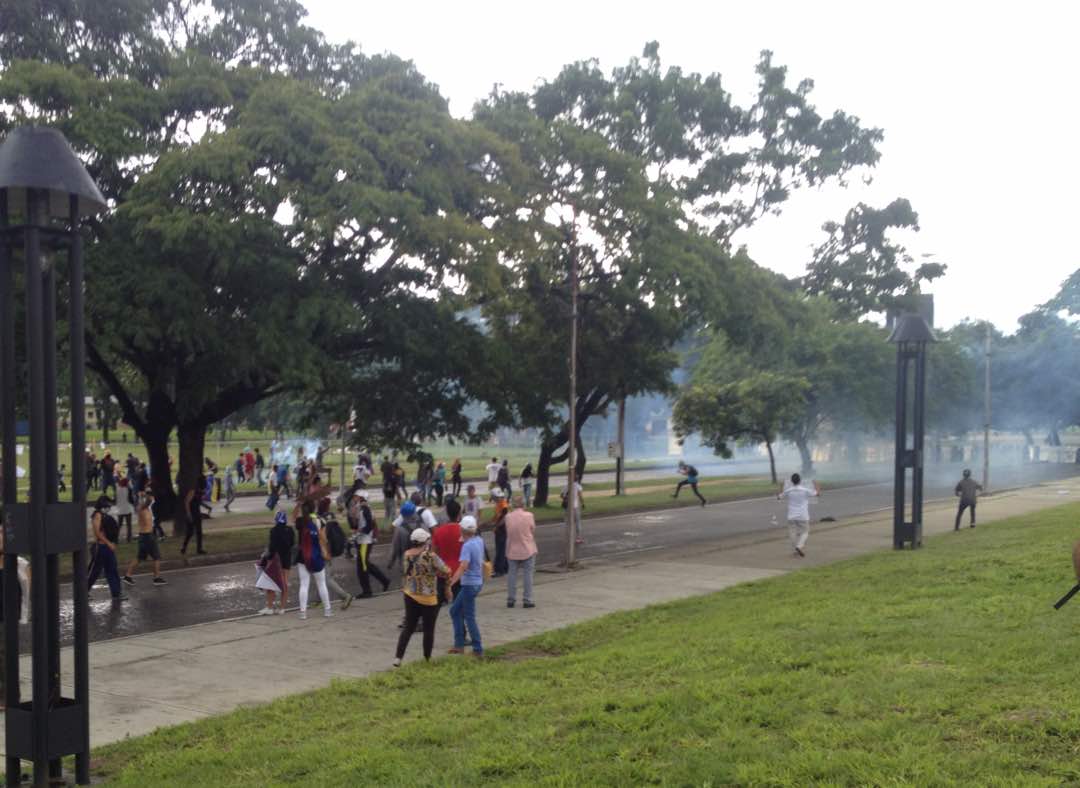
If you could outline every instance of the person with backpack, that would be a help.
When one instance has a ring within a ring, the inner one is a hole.
[[[361,586],[362,592],[359,598],[369,598],[373,596],[370,585],[370,577],[373,576],[383,584],[383,592],[387,591],[391,582],[378,566],[370,561],[370,551],[378,536],[378,530],[373,513],[367,503],[366,497],[359,493],[353,495],[352,507],[357,525],[355,539],[357,548],[356,563],[357,576]]]
[[[414,491],[409,500],[402,504],[399,515],[392,523],[394,531],[391,556],[387,569],[391,570],[407,548],[412,531],[417,527],[421,527],[430,532],[437,525],[437,521],[433,513],[427,508],[422,505],[423,500],[418,491]]]
[[[288,590],[288,578],[292,564],[295,541],[294,533],[288,526],[288,519],[285,512],[279,510],[275,515],[274,526],[270,529],[267,551],[270,561],[276,560],[280,563],[282,581],[280,594],[275,606],[275,592],[266,590],[266,606],[259,611],[259,615],[283,614],[287,602]]]
[[[707,501],[700,493],[697,486],[698,482],[698,470],[693,466],[681,462],[679,465],[679,472],[685,476],[684,480],[679,481],[672,497],[677,499],[682,487],[687,484],[700,501],[703,507],[706,505]]]
[[[88,589],[92,589],[102,572],[104,573],[114,602],[126,601],[127,597],[121,593],[121,581],[118,569],[116,553],[119,536],[119,523],[108,512],[112,502],[105,494],[97,498],[91,520],[95,541],[93,546],[88,578]]]
[[[431,535],[426,529],[418,527],[410,534],[410,546],[403,553],[403,592],[405,607],[404,625],[400,633],[393,663],[394,667],[400,666],[410,640],[418,624],[422,623],[424,659],[430,660],[434,642],[435,627],[440,606],[438,595],[438,579],[450,577],[451,573],[447,566],[431,548]]]
[[[325,570],[327,587],[342,599],[342,609],[347,610],[354,598],[352,594],[346,591],[337,581],[333,573],[333,559],[341,556],[345,553],[346,539],[344,532],[337,520],[333,518],[330,510],[331,504],[330,498],[325,497],[319,500],[316,518],[320,529],[320,535],[327,545],[328,551],[325,556]]]
[[[132,539],[132,518],[134,511],[134,497],[127,477],[121,477],[118,482],[116,489],[116,514],[119,528],[126,528],[126,542],[130,543]]]
[[[325,617],[332,617],[331,603],[326,581],[326,557],[330,553],[324,532],[320,530],[313,517],[314,507],[309,503],[297,504],[294,513],[294,518],[298,539],[299,553],[297,565],[300,585],[299,590],[299,617],[306,621],[310,584],[313,577],[315,580]]]

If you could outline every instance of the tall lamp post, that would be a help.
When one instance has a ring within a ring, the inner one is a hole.
[[[894,549],[903,549],[907,543],[914,549],[922,545],[922,524],[926,369],[926,349],[928,344],[937,341],[925,318],[917,314],[906,314],[899,318],[888,340],[897,346],[895,463],[894,500]],[[911,521],[905,517],[907,472],[911,469]],[[913,389],[911,399],[911,431],[912,445],[908,445],[909,388]],[[913,386],[909,386],[909,374],[912,364],[914,368]]]
[[[34,762],[34,785],[42,786],[61,776],[62,756],[76,755],[76,782],[89,784],[89,710],[88,613],[85,462],[83,257],[80,220],[105,208],[104,198],[60,131],[45,127],[14,128],[0,146],[0,420],[4,522],[4,605],[6,781],[9,787],[20,783],[20,758]],[[64,249],[68,255],[72,503],[59,503],[56,476],[58,466],[56,338],[56,254]],[[17,555],[29,555],[32,572],[32,691],[29,703],[20,698],[17,592]],[[74,698],[61,696],[60,643],[59,556],[65,552],[73,555]],[[29,497],[20,502],[16,482],[16,408],[29,412]],[[22,279],[25,319],[24,357],[18,360],[15,340],[16,302],[14,267],[19,256],[25,271]],[[17,387],[17,368],[27,371],[26,388]],[[43,260],[42,247],[55,252]]]

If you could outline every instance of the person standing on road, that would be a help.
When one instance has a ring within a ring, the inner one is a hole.
[[[454,497],[458,498],[460,494],[462,482],[462,464],[460,458],[455,458],[451,466],[451,491]]]
[[[182,555],[186,555],[186,550],[193,535],[196,540],[197,554],[205,554],[203,547],[202,509],[202,492],[205,487],[205,478],[200,475],[194,488],[187,492],[184,503],[187,510],[187,527],[184,541],[180,551]]]
[[[446,482],[446,468],[444,462],[439,461],[435,467],[432,483],[432,488],[434,493],[436,506],[441,507],[443,504],[444,491]]]
[[[128,478],[123,476],[117,483],[115,501],[118,524],[121,529],[126,528],[126,542],[131,543],[133,531],[132,517],[135,510],[133,496]]]
[[[261,487],[263,483],[263,474],[265,467],[265,460],[259,448],[255,448],[254,464],[256,476],[256,484]]]
[[[153,501],[152,493],[148,491],[140,495],[137,504],[138,534],[138,550],[137,557],[131,561],[122,579],[124,583],[130,586],[135,586],[135,581],[132,576],[141,561],[152,560],[154,577],[152,583],[156,586],[162,586],[168,583],[161,575],[160,568],[160,551],[154,531],[154,526],[151,508]]]
[[[449,577],[451,573],[447,566],[431,548],[431,534],[423,528],[417,528],[410,534],[410,547],[405,551],[403,559],[403,591],[405,607],[405,618],[398,642],[393,666],[400,667],[409,642],[418,623],[422,621],[423,641],[423,652],[425,660],[430,660],[434,642],[435,627],[440,606],[438,595],[439,579]]]
[[[320,530],[313,520],[313,506],[308,502],[296,507],[294,514],[300,550],[300,560],[297,565],[299,576],[299,618],[306,619],[311,578],[315,580],[325,617],[332,617],[331,602],[326,581],[326,558],[329,554],[324,532]]]
[[[494,531],[495,555],[493,569],[493,577],[497,578],[505,575],[508,570],[507,551],[507,533],[505,521],[509,508],[506,494],[502,488],[498,487],[492,492],[492,498],[494,505],[494,513],[489,524]]]
[[[954,530],[959,530],[962,517],[965,509],[970,508],[970,527],[974,528],[976,524],[976,503],[978,494],[983,488],[973,479],[970,469],[965,469],[962,474],[962,478],[955,487],[955,495],[960,498],[958,511],[955,520]]]
[[[494,490],[498,483],[499,473],[502,467],[497,458],[498,457],[492,457],[490,462],[486,467],[487,478],[489,489],[489,493]]]
[[[505,518],[505,527],[507,535],[508,583],[507,608],[513,608],[516,603],[517,577],[519,570],[523,575],[523,608],[531,608],[535,606],[533,594],[533,581],[537,551],[535,540],[535,516],[525,508],[524,495],[518,494],[513,497],[513,508]]]
[[[510,481],[510,474],[508,464],[508,460],[504,459],[501,464],[497,478],[497,485],[505,494],[508,501],[512,493]]]
[[[102,571],[104,573],[114,602],[126,601],[127,597],[121,594],[121,582],[118,570],[116,555],[119,527],[117,521],[108,512],[111,502],[105,494],[97,499],[91,520],[95,541],[89,566],[88,589],[92,589]]]
[[[458,568],[451,576],[448,582],[451,587],[460,581],[462,589],[451,604],[450,612],[454,630],[454,645],[448,652],[452,654],[460,654],[464,653],[466,628],[470,636],[474,656],[479,657],[483,655],[481,636],[476,616],[476,601],[484,583],[483,570],[485,548],[483,540],[477,533],[478,527],[475,518],[468,516],[462,518],[460,526],[462,543]]]
[[[532,491],[534,474],[532,465],[530,461],[523,469],[519,478],[519,484],[523,493],[524,505],[526,509],[531,508]]]
[[[461,532],[460,525],[461,507],[456,500],[450,497],[445,505],[448,521],[437,526],[432,534],[432,541],[433,549],[450,570],[451,574],[455,572],[459,564],[461,544]],[[456,597],[460,591],[460,583],[449,587],[448,580],[440,578],[440,586],[438,590],[438,595],[441,605],[443,600],[451,600]],[[446,587],[450,588],[451,594],[447,598]]]
[[[380,568],[370,560],[370,553],[378,534],[378,530],[374,515],[364,496],[357,492],[353,497],[352,509],[357,520],[358,527],[355,539],[357,548],[356,563],[357,576],[361,586],[362,592],[359,598],[369,598],[373,596],[370,584],[370,577],[374,577],[383,584],[383,592],[387,591],[390,585],[390,581]]]
[[[294,532],[288,526],[288,519],[285,512],[279,510],[275,515],[274,525],[270,531],[267,551],[270,555],[270,560],[277,559],[280,564],[282,584],[279,598],[275,607],[275,592],[266,590],[266,607],[259,613],[262,615],[275,614],[283,614],[287,603],[289,573],[292,565],[293,549],[295,542]]]
[[[700,493],[697,486],[698,482],[698,471],[694,466],[683,463],[679,463],[679,472],[686,477],[677,484],[675,492],[672,497],[677,499],[683,485],[689,485],[694,494],[700,501],[703,508],[706,504],[706,500]]]
[[[805,557],[804,549],[807,541],[809,530],[809,498],[820,496],[820,487],[814,480],[812,489],[802,485],[800,475],[796,473],[791,476],[790,485],[783,488],[777,496],[778,500],[787,499],[787,517],[790,541],[795,553],[799,557]]]

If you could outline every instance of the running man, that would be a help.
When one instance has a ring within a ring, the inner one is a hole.
[[[959,530],[962,517],[965,509],[970,508],[970,527],[974,528],[976,524],[976,503],[978,494],[983,488],[971,476],[970,469],[965,469],[962,474],[962,478],[955,488],[955,495],[961,498],[955,520],[954,530]]]
[[[137,503],[138,545],[138,552],[137,557],[131,561],[122,579],[124,583],[130,586],[135,586],[135,581],[132,576],[140,561],[152,560],[154,576],[153,585],[162,586],[168,583],[160,574],[160,551],[154,531],[154,524],[151,508],[153,500],[151,491],[147,490],[139,495]]]
[[[693,492],[700,501],[703,508],[706,504],[706,500],[700,493],[697,486],[698,480],[698,472],[696,468],[683,462],[679,462],[678,472],[686,477],[677,484],[675,492],[672,497],[677,499],[683,485],[689,485]]]
[[[812,489],[802,485],[800,475],[796,473],[791,476],[791,484],[783,489],[777,496],[777,500],[782,500],[786,498],[788,507],[787,516],[790,540],[795,553],[799,557],[805,557],[804,549],[807,541],[809,530],[809,513],[808,502],[811,497],[817,497],[821,494],[818,484],[815,480]]]

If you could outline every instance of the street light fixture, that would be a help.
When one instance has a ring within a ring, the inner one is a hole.
[[[903,549],[907,543],[914,549],[922,546],[922,533],[926,367],[926,346],[936,340],[933,331],[925,319],[919,314],[906,314],[899,318],[888,340],[897,345],[895,470],[894,493],[894,549]],[[912,447],[908,447],[908,417],[909,367],[914,362],[912,416]],[[912,504],[910,522],[905,518],[906,496],[906,477],[909,467],[912,472]]]
[[[6,778],[8,787],[20,784],[20,758],[34,762],[34,785],[45,785],[61,776],[62,756],[76,755],[76,782],[89,784],[89,693],[85,459],[83,258],[80,219],[105,209],[105,200],[62,134],[54,129],[30,126],[13,129],[0,146],[0,422],[4,519],[4,611]],[[54,262],[41,260],[43,237],[50,249],[67,249],[69,265],[69,307],[72,503],[59,503],[57,490],[56,277]],[[32,637],[32,700],[20,700],[18,613],[16,607],[17,555],[29,555],[33,580],[31,591]],[[60,647],[59,556],[71,552],[73,561],[74,699],[61,695]],[[20,397],[16,381],[14,246],[21,239],[23,251],[26,340],[21,366],[28,370],[28,386]],[[26,405],[30,422],[29,468],[30,493],[26,501],[17,500],[15,411],[20,401]]]

